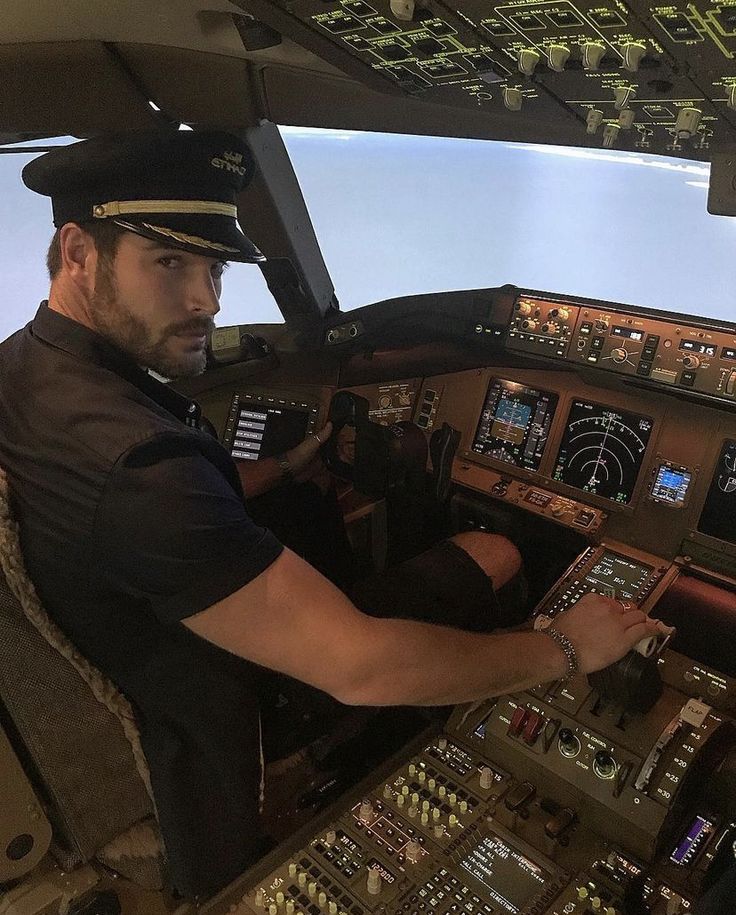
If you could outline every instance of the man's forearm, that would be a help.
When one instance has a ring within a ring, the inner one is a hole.
[[[355,680],[341,699],[349,705],[440,705],[462,703],[525,688],[564,676],[568,666],[564,652],[545,634],[531,631],[503,634],[479,635],[438,626],[406,621],[381,619],[369,621],[369,637],[364,657],[357,659]]]

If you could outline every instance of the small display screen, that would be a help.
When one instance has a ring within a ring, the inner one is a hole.
[[[683,506],[692,478],[690,471],[683,467],[677,467],[667,463],[663,463],[658,468],[651,491],[651,498],[677,507]]]
[[[721,358],[727,360],[736,361],[736,348],[727,347],[723,347],[721,353]]]
[[[557,394],[538,390],[513,382],[494,378],[490,383],[472,447],[472,451],[530,470],[538,470],[541,461],[558,400]]]
[[[698,530],[705,534],[730,543],[736,543],[736,525],[733,520],[736,516],[736,440],[726,440],[723,445],[698,524]]]
[[[670,861],[677,865],[684,866],[691,864],[697,856],[699,851],[703,848],[707,840],[712,834],[715,828],[715,823],[710,820],[698,815],[692,822],[686,832],[670,855]]]
[[[525,909],[531,900],[542,891],[549,876],[542,868],[497,836],[493,835],[484,839],[460,862],[462,867],[485,887],[491,899],[505,911],[514,915]]]
[[[553,474],[554,479],[576,488],[627,505],[631,500],[653,427],[652,418],[633,413],[615,410],[606,406],[575,399],[571,406]]]
[[[635,601],[654,568],[634,561],[606,549],[603,554],[584,578],[592,586],[590,590],[615,598]]]
[[[638,342],[642,341],[644,336],[644,332],[630,328],[618,326],[612,326],[611,335],[616,337],[629,339]]]
[[[254,461],[279,454],[294,447],[305,438],[310,415],[307,411],[259,402],[239,401],[238,412],[234,422],[233,436],[231,444],[231,456],[236,459]]]
[[[717,347],[715,344],[710,344],[689,340],[682,340],[679,345],[679,349],[703,355],[711,356],[712,357],[716,355]]]

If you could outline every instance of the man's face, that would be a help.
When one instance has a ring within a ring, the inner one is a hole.
[[[124,231],[112,264],[98,259],[91,310],[95,329],[142,365],[167,378],[187,377],[202,373],[205,367],[207,341],[214,327],[213,316],[218,312],[222,272],[227,265],[224,261],[191,253]]]

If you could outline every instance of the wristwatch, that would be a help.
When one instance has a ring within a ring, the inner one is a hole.
[[[275,458],[276,462],[281,472],[283,481],[287,482],[292,480],[294,476],[294,472],[291,463],[290,463],[286,454],[276,455]]]

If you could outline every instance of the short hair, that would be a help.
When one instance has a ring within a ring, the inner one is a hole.
[[[113,260],[117,250],[120,238],[125,230],[110,220],[100,220],[100,221],[80,223],[80,228],[91,237],[97,250],[100,260],[109,264]],[[46,262],[50,279],[53,281],[61,270],[62,262],[60,240],[60,228],[57,228],[49,246]]]

